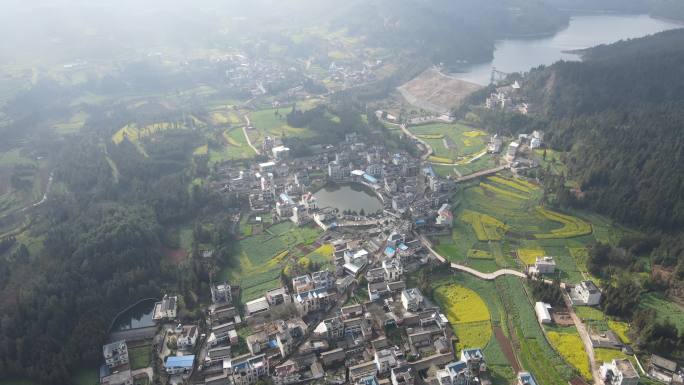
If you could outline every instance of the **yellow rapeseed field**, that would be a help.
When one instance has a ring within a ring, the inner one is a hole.
[[[567,362],[579,371],[582,376],[586,379],[590,379],[592,378],[589,360],[580,337],[578,333],[561,333],[553,331],[549,331],[547,334],[548,338],[552,345]]]
[[[543,207],[538,207],[537,212],[546,218],[552,221],[561,223],[563,227],[553,230],[549,233],[543,234],[535,234],[535,237],[539,239],[554,239],[569,238],[591,234],[592,230],[592,225],[579,218],[563,214],[549,210]]]
[[[537,257],[541,257],[545,255],[545,251],[540,249],[521,249],[523,248],[517,250],[518,258],[526,265],[533,265],[535,262]]]
[[[448,319],[454,328],[459,341],[457,345],[458,349],[473,347],[479,347],[484,348],[491,337],[492,333],[490,318],[490,314],[486,304],[478,294],[472,290],[462,286],[453,284],[438,287],[435,290],[435,298],[445,312]]]

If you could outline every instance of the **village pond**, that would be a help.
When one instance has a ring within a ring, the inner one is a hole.
[[[154,299],[141,301],[118,315],[114,321],[111,331],[115,332],[148,327],[154,325],[153,316],[155,301]]]
[[[317,200],[317,203],[320,208],[324,208],[328,207],[337,209],[341,212],[350,211],[358,213],[362,211],[367,214],[375,213],[383,209],[383,203],[373,191],[368,187],[362,184],[356,183],[345,183],[341,184],[333,183],[328,183],[314,194]]]

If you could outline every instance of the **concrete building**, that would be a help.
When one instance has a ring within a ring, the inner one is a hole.
[[[543,257],[537,257],[534,265],[529,268],[530,273],[537,274],[553,274],[556,268],[556,264],[553,257],[545,256]]]
[[[125,365],[129,363],[128,349],[125,341],[121,340],[103,346],[103,354],[105,361],[106,366],[111,369],[116,368],[120,366]]]
[[[224,370],[228,371],[230,383],[233,385],[253,385],[262,377],[268,375],[268,361],[264,354],[253,356],[249,354],[233,358],[228,361],[224,361]]]
[[[600,304],[601,296],[601,292],[595,284],[591,281],[587,280],[582,282],[574,287],[571,297],[575,305],[595,306]]]
[[[599,369],[601,377],[605,385],[638,385],[640,378],[634,367],[628,359],[614,359],[609,363],[603,363]]]
[[[172,296],[164,295],[163,300],[154,304],[153,319],[156,321],[166,319],[172,320],[176,318],[177,308],[177,296]]]
[[[245,303],[244,307],[244,311],[245,317],[252,317],[259,314],[267,312],[270,308],[269,302],[266,297],[261,297],[254,300]]]
[[[267,291],[265,297],[267,301],[270,306],[275,306],[283,304],[288,304],[292,302],[292,298],[288,292],[287,288],[283,287],[279,287],[281,288],[274,289]]]
[[[278,161],[284,160],[288,158],[290,153],[290,149],[288,147],[282,146],[277,146],[272,148],[272,150],[273,158]]]
[[[403,306],[406,311],[414,312],[421,309],[423,305],[424,298],[421,292],[418,288],[413,288],[411,289],[407,289],[402,291],[401,296],[401,301]]]
[[[232,304],[233,299],[232,298],[232,289],[230,285],[225,282],[221,283],[211,286],[211,292],[212,302],[215,304],[228,305]]]

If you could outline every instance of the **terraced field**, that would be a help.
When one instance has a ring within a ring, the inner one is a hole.
[[[299,228],[288,222],[269,227],[263,234],[250,236],[239,241],[238,250],[233,263],[222,270],[220,277],[232,283],[239,284],[242,290],[241,299],[243,303],[261,296],[267,290],[280,286],[280,272],[289,261],[290,256],[296,256],[297,252],[296,248],[300,245],[308,245],[312,243],[321,235],[318,229],[305,227]]]
[[[550,256],[555,259],[559,278],[566,282],[577,282],[590,277],[586,268],[586,246],[598,239],[594,237],[592,222],[597,221],[604,227],[605,221],[599,216],[592,216],[591,219],[557,211],[540,205],[543,191],[536,183],[520,178],[516,178],[504,172],[468,184],[454,198],[459,201],[454,210],[455,219],[451,236],[441,236],[435,239],[437,251],[451,261],[467,265],[485,272],[490,272],[503,268],[523,269],[527,265],[534,264],[536,257]]]

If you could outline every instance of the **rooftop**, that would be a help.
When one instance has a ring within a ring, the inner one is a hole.
[[[173,368],[175,367],[192,368],[195,356],[193,355],[188,355],[186,356],[171,356],[167,357],[165,364],[165,368]]]

